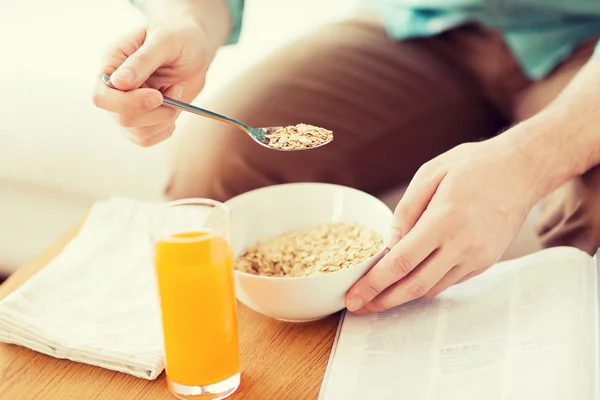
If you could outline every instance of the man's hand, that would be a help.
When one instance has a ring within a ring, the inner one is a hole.
[[[485,142],[464,144],[455,148],[425,164],[415,175],[395,211],[392,234],[388,247],[391,251],[347,293],[347,308],[359,315],[384,310],[421,297],[434,297],[449,287],[481,273],[498,261],[522,225],[527,214],[539,196],[539,189],[536,185],[536,171],[532,170],[533,165],[522,151],[495,138]]]
[[[425,164],[414,177],[395,212],[394,227],[387,255],[349,290],[346,299],[347,308],[359,314],[381,311],[424,296],[433,297],[452,285],[480,274],[498,260],[518,231],[531,207],[546,195],[573,177],[580,175],[600,164],[600,136],[598,132],[598,118],[600,107],[600,52],[596,57],[587,63],[556,99],[537,115],[488,141],[461,145]]]
[[[149,27],[140,29],[125,36],[115,44],[105,57],[93,95],[93,104],[113,113],[131,141],[143,147],[153,145],[171,136],[175,128],[174,123],[179,114],[176,110],[162,106],[163,95],[183,101],[191,101],[204,86],[206,71],[216,51],[225,38],[229,27],[229,17],[225,1],[197,2],[182,0],[147,0],[145,4]],[[101,74],[111,74],[111,84],[119,90],[109,88],[100,81]]]

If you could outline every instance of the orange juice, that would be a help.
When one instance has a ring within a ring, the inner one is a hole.
[[[179,234],[159,241],[155,244],[155,263],[162,313],[166,359],[166,371],[170,380],[181,385],[202,386],[220,382],[240,372],[236,301],[234,291],[233,268],[233,255],[227,240],[223,237],[211,232],[192,232]]]

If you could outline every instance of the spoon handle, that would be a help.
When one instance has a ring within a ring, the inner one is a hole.
[[[245,130],[249,130],[250,128],[244,124],[239,121],[205,109],[164,96],[163,97],[163,105],[184,111],[207,117],[213,119],[232,124],[237,126]]]
[[[219,114],[205,109],[164,96],[163,97],[163,105],[192,113],[220,121],[234,125],[249,133],[251,128],[239,121]],[[110,77],[107,73],[101,77],[104,84],[113,89],[117,90],[110,81]]]

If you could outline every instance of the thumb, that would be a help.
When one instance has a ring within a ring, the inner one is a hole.
[[[166,62],[169,49],[167,43],[155,35],[146,37],[143,44],[121,64],[111,76],[111,82],[117,89],[125,91],[136,89],[142,86],[154,72]]]
[[[438,187],[445,175],[445,170],[434,170],[429,164],[424,164],[417,172],[409,184],[403,196],[395,209],[393,220],[387,247],[390,249],[405,236],[415,225],[428,206]]]

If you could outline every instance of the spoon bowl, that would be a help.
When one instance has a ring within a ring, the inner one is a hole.
[[[267,136],[283,128],[284,127],[270,127],[254,128],[249,126],[238,120],[186,103],[164,96],[163,97],[163,105],[165,106],[199,115],[233,125],[245,132],[257,143],[262,146],[272,150],[285,151],[309,150],[318,148],[330,143],[332,139],[327,140],[327,141],[310,147],[288,148],[278,148],[270,146]],[[110,75],[104,74],[101,79],[105,85],[113,89],[118,90],[112,84],[110,80]]]

